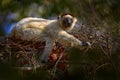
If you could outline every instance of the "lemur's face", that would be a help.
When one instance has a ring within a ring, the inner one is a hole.
[[[58,20],[61,28],[62,26],[62,29],[68,31],[72,29],[73,29],[74,26],[77,20],[76,17],[75,18],[72,14],[66,13],[65,14],[61,14],[58,18]]]
[[[65,27],[71,27],[71,26],[73,22],[73,16],[69,15],[65,15],[61,18],[62,20],[62,25]]]

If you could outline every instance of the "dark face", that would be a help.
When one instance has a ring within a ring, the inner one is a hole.
[[[73,19],[69,18],[70,17],[65,17],[64,19],[63,17],[62,23],[64,27],[70,27],[72,25]]]

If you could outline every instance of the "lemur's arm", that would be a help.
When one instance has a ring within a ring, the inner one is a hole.
[[[71,46],[79,47],[90,46],[90,43],[88,42],[84,42],[79,40],[73,36],[64,31],[60,31],[58,35],[59,35],[58,38],[58,42],[59,42],[64,45]]]

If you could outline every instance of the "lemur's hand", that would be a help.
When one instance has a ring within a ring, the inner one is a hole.
[[[82,42],[82,46],[86,46],[85,47],[91,46],[91,43],[89,42]]]

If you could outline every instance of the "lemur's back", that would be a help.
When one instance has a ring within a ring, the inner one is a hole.
[[[16,38],[24,40],[30,41],[34,40],[32,41],[39,40],[40,36],[41,38],[45,36],[45,34],[41,34],[45,31],[46,31],[47,27],[48,24],[49,26],[52,22],[56,22],[56,20],[49,20],[41,18],[36,18],[28,17],[30,18],[25,18],[19,21],[15,26],[10,35],[10,37],[14,37],[13,36]]]

